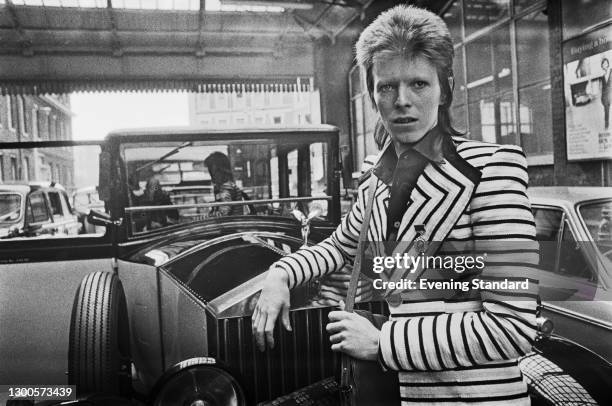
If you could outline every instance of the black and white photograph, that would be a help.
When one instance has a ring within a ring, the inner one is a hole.
[[[0,0],[0,406],[461,406],[543,406],[612,405],[612,4],[603,0]]]

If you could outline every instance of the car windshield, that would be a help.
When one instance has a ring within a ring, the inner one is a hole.
[[[325,142],[292,141],[263,137],[257,139],[161,142],[149,143],[127,143],[122,145],[122,157],[126,167],[129,208],[125,211],[130,223],[132,235],[168,226],[216,217],[251,215],[272,215],[291,216],[294,208],[306,213],[316,207],[320,212],[319,217],[327,218],[330,201],[328,190],[328,155],[329,145]]]
[[[0,223],[11,223],[17,221],[21,216],[21,195],[14,193],[0,193]]]
[[[598,249],[608,261],[612,261],[612,200],[599,201],[601,202],[585,204],[581,206],[579,210],[582,217],[592,238],[595,242]]]

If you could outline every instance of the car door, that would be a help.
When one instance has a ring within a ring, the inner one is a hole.
[[[80,282],[87,274],[97,271],[112,271],[111,248],[110,237],[101,234],[69,235],[51,232],[54,225],[50,218],[49,203],[41,188],[30,195],[28,199],[27,217],[31,230],[39,230],[28,235],[0,240],[0,379],[3,384],[67,384],[69,328],[73,301]],[[87,172],[97,171],[100,147],[90,142],[58,142],[47,141],[0,145],[1,149],[11,149],[24,156],[32,155],[34,150],[39,157],[45,157],[47,161],[39,159],[40,170],[33,171],[37,177],[31,176],[30,180],[42,183],[57,175],[56,164],[53,162],[53,172],[49,170],[49,161],[57,162],[69,156],[83,156],[91,167]],[[60,175],[70,182],[67,173],[75,173],[63,166]]]
[[[543,316],[553,321],[555,334],[568,339],[583,346],[608,359],[612,353],[610,342],[610,321],[606,319],[605,309],[596,300],[596,295],[601,289],[596,270],[586,256],[585,246],[588,242],[580,241],[577,237],[576,224],[572,223],[568,214],[562,207],[544,206],[534,206],[537,237],[540,244],[540,264],[539,269],[540,293],[543,303]]]

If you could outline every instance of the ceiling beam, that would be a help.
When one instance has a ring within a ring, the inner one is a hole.
[[[12,0],[6,0],[5,6],[8,10],[8,11],[13,28],[17,33],[19,39],[19,43],[22,49],[23,54],[27,56],[33,55],[32,44],[30,40],[24,30],[21,23]]]
[[[114,9],[112,4],[112,0],[107,0],[107,12],[110,24],[110,30],[112,35],[111,46],[112,54],[118,57],[122,56],[123,53],[120,39],[118,34],[116,18]]]
[[[348,17],[333,33],[331,39],[334,44],[336,39],[355,19],[359,18],[363,21],[365,17],[365,12],[368,7],[375,1],[373,0],[368,0],[364,3],[360,3],[360,10],[351,16]]]
[[[196,47],[195,54],[198,57],[203,57],[205,54],[205,49],[204,51],[205,45],[204,37],[205,18],[206,0],[200,0],[199,8],[198,23],[198,39]]]
[[[330,39],[332,38],[333,34],[332,32],[320,26],[309,20],[294,12],[292,15],[297,24],[301,26],[307,34],[312,38],[322,37],[326,37]],[[320,35],[313,35],[313,31]]]

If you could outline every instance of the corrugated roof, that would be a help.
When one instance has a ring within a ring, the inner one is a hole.
[[[212,85],[286,85],[314,76],[314,42],[324,36],[333,39],[370,4],[372,0],[292,0],[296,3],[313,3],[312,10],[286,10],[282,12],[225,12],[199,8],[203,4],[214,5],[213,0],[121,0],[0,0],[0,93],[55,93],[77,91],[154,90],[193,90]]]

